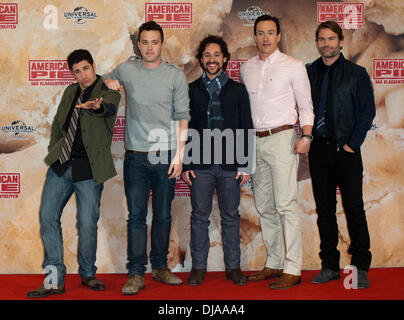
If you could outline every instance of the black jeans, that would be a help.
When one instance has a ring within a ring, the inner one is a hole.
[[[314,196],[318,218],[317,222],[321,241],[320,248],[320,257],[322,261],[322,267],[337,271],[340,269],[339,262],[340,254],[337,248],[339,236],[336,214],[336,189],[338,184],[339,186],[342,200],[342,204],[346,215],[348,230],[351,242],[348,253],[352,255],[351,264],[362,270],[368,271],[371,261],[370,242],[368,229],[364,207],[362,190],[363,182],[363,165],[360,150],[353,153],[346,152],[342,147],[337,150],[336,143],[332,141],[323,140],[321,138],[313,140],[309,154],[309,162]]]

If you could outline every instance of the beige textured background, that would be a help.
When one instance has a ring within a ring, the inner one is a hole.
[[[43,161],[50,135],[50,125],[65,86],[31,86],[28,77],[28,59],[64,59],[71,50],[83,47],[92,52],[100,74],[107,73],[134,53],[130,37],[144,21],[145,1],[134,0],[52,1],[58,10],[58,30],[46,30],[42,24],[45,17],[43,10],[50,2],[41,0],[33,1],[19,0],[19,24],[15,30],[0,30],[0,93],[0,126],[5,126],[16,120],[21,120],[35,128],[34,134],[27,135],[26,140],[11,140],[9,135],[0,131],[0,173],[17,172],[21,173],[21,192],[17,200],[0,198],[0,273],[42,273],[43,250],[39,232],[39,205],[46,169]],[[362,150],[364,161],[364,198],[371,238],[371,248],[373,255],[372,267],[404,266],[404,167],[404,85],[374,84],[377,105],[376,130],[370,131]],[[183,68],[190,82],[202,73],[193,57],[200,39],[207,33],[222,35],[227,42],[233,58],[250,58],[256,53],[251,27],[246,27],[236,14],[253,4],[281,19],[282,51],[309,63],[318,57],[313,35],[317,25],[316,1],[232,0],[177,0],[177,2],[193,2],[193,22],[190,29],[165,29],[166,47],[164,59]],[[365,3],[366,22],[360,30],[344,30],[346,38],[343,51],[346,57],[364,66],[372,77],[372,58],[404,58],[404,3],[400,0],[371,0],[351,1]],[[112,148],[118,175],[105,184],[99,226],[97,261],[98,273],[126,273],[126,228],[127,212],[122,173],[124,148],[122,142],[113,142]],[[242,270],[260,269],[265,264],[265,251],[260,232],[259,221],[250,189],[245,186],[240,207],[241,225]],[[314,203],[306,166],[302,162],[299,185],[299,196],[303,230],[303,269],[317,269],[321,265],[318,257],[319,241]],[[169,259],[169,266],[176,271],[189,271],[191,266],[189,243],[189,222],[191,208],[189,198],[177,197],[173,203],[172,215],[173,219]],[[62,221],[66,265],[68,272],[77,273],[77,239],[75,201],[73,197],[64,210]],[[210,229],[211,243],[208,266],[210,270],[224,270],[218,207],[215,197]],[[341,268],[350,263],[347,252],[349,241],[345,218],[339,198],[337,215],[340,229]],[[64,18],[63,13],[70,11],[80,5],[97,13],[98,18],[81,26],[75,26],[73,22]],[[124,115],[124,100],[119,110],[120,115]],[[175,2],[161,0],[157,2]]]

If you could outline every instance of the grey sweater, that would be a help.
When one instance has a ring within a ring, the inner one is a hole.
[[[132,57],[127,61],[121,64],[111,72],[103,76],[104,79],[117,79],[125,89],[126,98],[125,149],[130,150],[142,151],[161,150],[170,150],[175,149],[176,143],[175,122],[183,119],[190,120],[188,87],[185,75],[178,67],[167,63],[163,61],[160,66],[154,69],[149,69],[144,67],[141,59]]]

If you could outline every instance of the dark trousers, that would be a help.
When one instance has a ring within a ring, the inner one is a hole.
[[[351,242],[348,253],[352,255],[351,264],[362,270],[368,271],[371,261],[370,243],[369,234],[364,207],[362,190],[363,182],[363,165],[360,150],[353,153],[346,152],[341,146],[338,151],[335,142],[319,139],[313,140],[309,154],[309,162],[314,196],[318,218],[317,222],[321,241],[320,248],[320,257],[322,261],[322,267],[337,271],[340,269],[339,262],[340,258],[340,254],[337,248],[339,236],[336,214],[336,189],[338,184],[339,186],[342,200],[342,204],[346,215],[348,230]]]
[[[235,180],[236,175],[236,171],[225,171],[218,165],[212,165],[211,168],[204,170],[195,170],[196,179],[192,179],[191,194],[192,213],[191,216],[191,241],[190,245],[192,258],[192,267],[198,269],[206,269],[210,245],[209,232],[209,227],[210,223],[209,219],[212,209],[213,194],[215,189],[217,190],[218,200],[221,219],[221,232],[223,245],[225,268],[230,269],[240,268],[240,218],[238,208],[240,201],[240,179]]]

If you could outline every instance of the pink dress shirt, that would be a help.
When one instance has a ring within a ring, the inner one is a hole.
[[[245,84],[249,94],[254,126],[258,131],[276,128],[285,125],[294,125],[299,118],[301,128],[306,125],[313,125],[314,117],[310,84],[305,66],[301,61],[282,53],[278,49],[263,62],[258,55],[252,58],[242,65],[240,72],[241,81]]]

